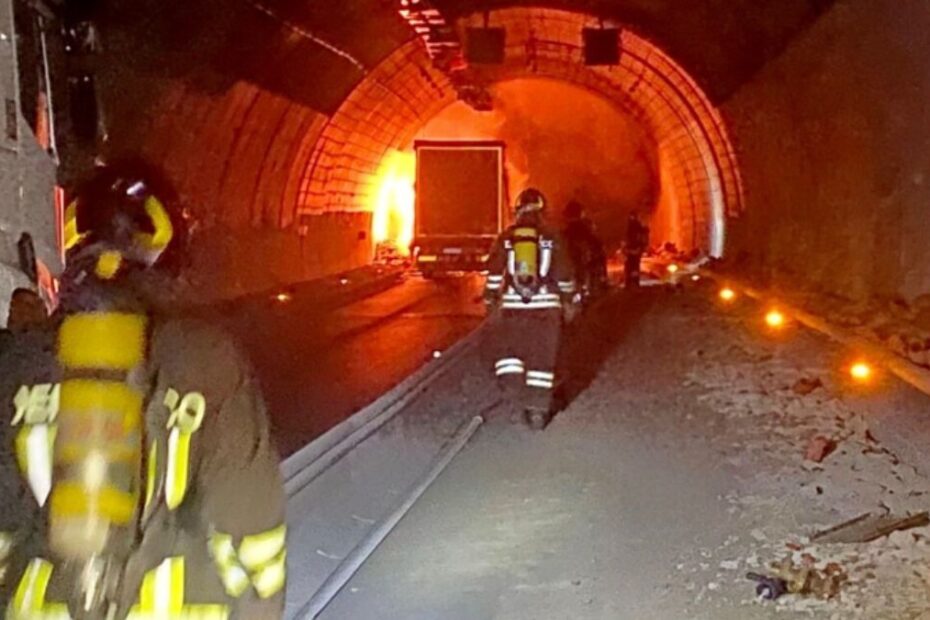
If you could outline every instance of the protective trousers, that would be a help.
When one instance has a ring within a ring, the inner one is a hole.
[[[555,369],[562,327],[562,312],[560,307],[530,310],[502,310],[492,336],[491,347],[493,351],[494,371],[505,399],[516,408],[528,412],[540,412],[548,417],[551,413],[554,389],[556,382]]]
[[[625,280],[627,287],[638,287],[640,284],[640,278],[642,254],[635,254],[631,253],[626,255],[625,262]]]

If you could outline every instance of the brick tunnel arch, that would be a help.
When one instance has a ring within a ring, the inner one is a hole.
[[[688,73],[657,47],[626,28],[621,33],[621,64],[613,67],[588,67],[582,62],[582,28],[600,25],[599,18],[581,13],[537,8],[513,8],[468,16],[459,21],[458,28],[488,24],[507,28],[506,62],[501,66],[481,69],[481,74],[492,83],[528,77],[548,78],[580,86],[623,107],[645,127],[657,149],[661,184],[657,216],[670,239],[684,249],[700,249],[715,257],[723,254],[726,218],[742,211],[742,187],[734,153],[719,113]],[[371,191],[383,158],[394,149],[404,148],[427,122],[456,100],[449,78],[433,67],[418,39],[399,48],[365,77],[318,134],[307,134],[299,151],[310,153],[303,169],[288,182],[294,187],[284,195],[295,195],[297,219],[329,212],[363,212],[369,209]]]

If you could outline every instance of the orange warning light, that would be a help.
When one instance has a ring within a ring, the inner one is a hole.
[[[858,382],[866,382],[870,380],[873,374],[872,368],[866,361],[859,361],[852,365],[849,370],[851,377]]]
[[[767,325],[774,329],[778,329],[784,327],[786,320],[785,315],[780,311],[776,309],[772,309],[766,314],[765,319]]]
[[[732,302],[736,297],[736,293],[733,289],[728,287],[724,287],[719,291],[719,295],[720,299],[726,302]]]

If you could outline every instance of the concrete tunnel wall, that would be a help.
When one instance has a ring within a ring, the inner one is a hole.
[[[311,153],[309,148],[327,123],[327,115],[244,81],[237,82],[223,93],[208,93],[180,79],[148,84],[149,92],[157,92],[158,113],[135,114],[108,107],[116,120],[143,124],[121,132],[118,122],[111,134],[142,138],[138,144],[120,145],[123,149],[139,148],[145,156],[162,165],[176,184],[183,203],[192,213],[195,225],[191,233],[191,275],[211,296],[228,296],[260,290],[361,266],[370,260],[370,247],[366,236],[370,226],[370,213],[331,211],[297,215],[295,211],[297,184],[290,182],[305,165]]]
[[[737,146],[746,188],[747,213],[731,227],[730,255],[742,253],[755,275],[797,285],[805,281],[820,290],[850,298],[874,296],[911,298],[930,293],[930,117],[927,106],[930,93],[930,12],[924,1],[858,0],[839,2],[723,107]]]

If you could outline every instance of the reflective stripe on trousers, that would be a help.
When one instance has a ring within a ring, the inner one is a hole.
[[[241,596],[251,583],[260,598],[265,599],[272,597],[282,589],[286,581],[286,526],[282,525],[265,532],[244,537],[237,551],[231,535],[219,533],[212,534],[210,542],[210,550],[227,593],[234,598]]]
[[[46,602],[46,594],[53,571],[52,563],[40,558],[35,558],[29,564],[20,581],[6,616],[7,620],[72,620],[65,603]]]
[[[526,382],[527,386],[546,389],[553,389],[554,385],[555,376],[553,372],[539,371],[535,371],[531,370],[526,372]]]
[[[525,370],[525,365],[523,361],[518,358],[512,357],[501,359],[495,362],[495,373],[498,377],[510,374],[522,374]]]
[[[131,608],[126,620],[227,620],[230,615],[229,607],[222,604],[185,604],[185,561],[183,557],[173,557],[165,560],[156,568],[148,572],[144,577],[139,597],[139,602]]]

